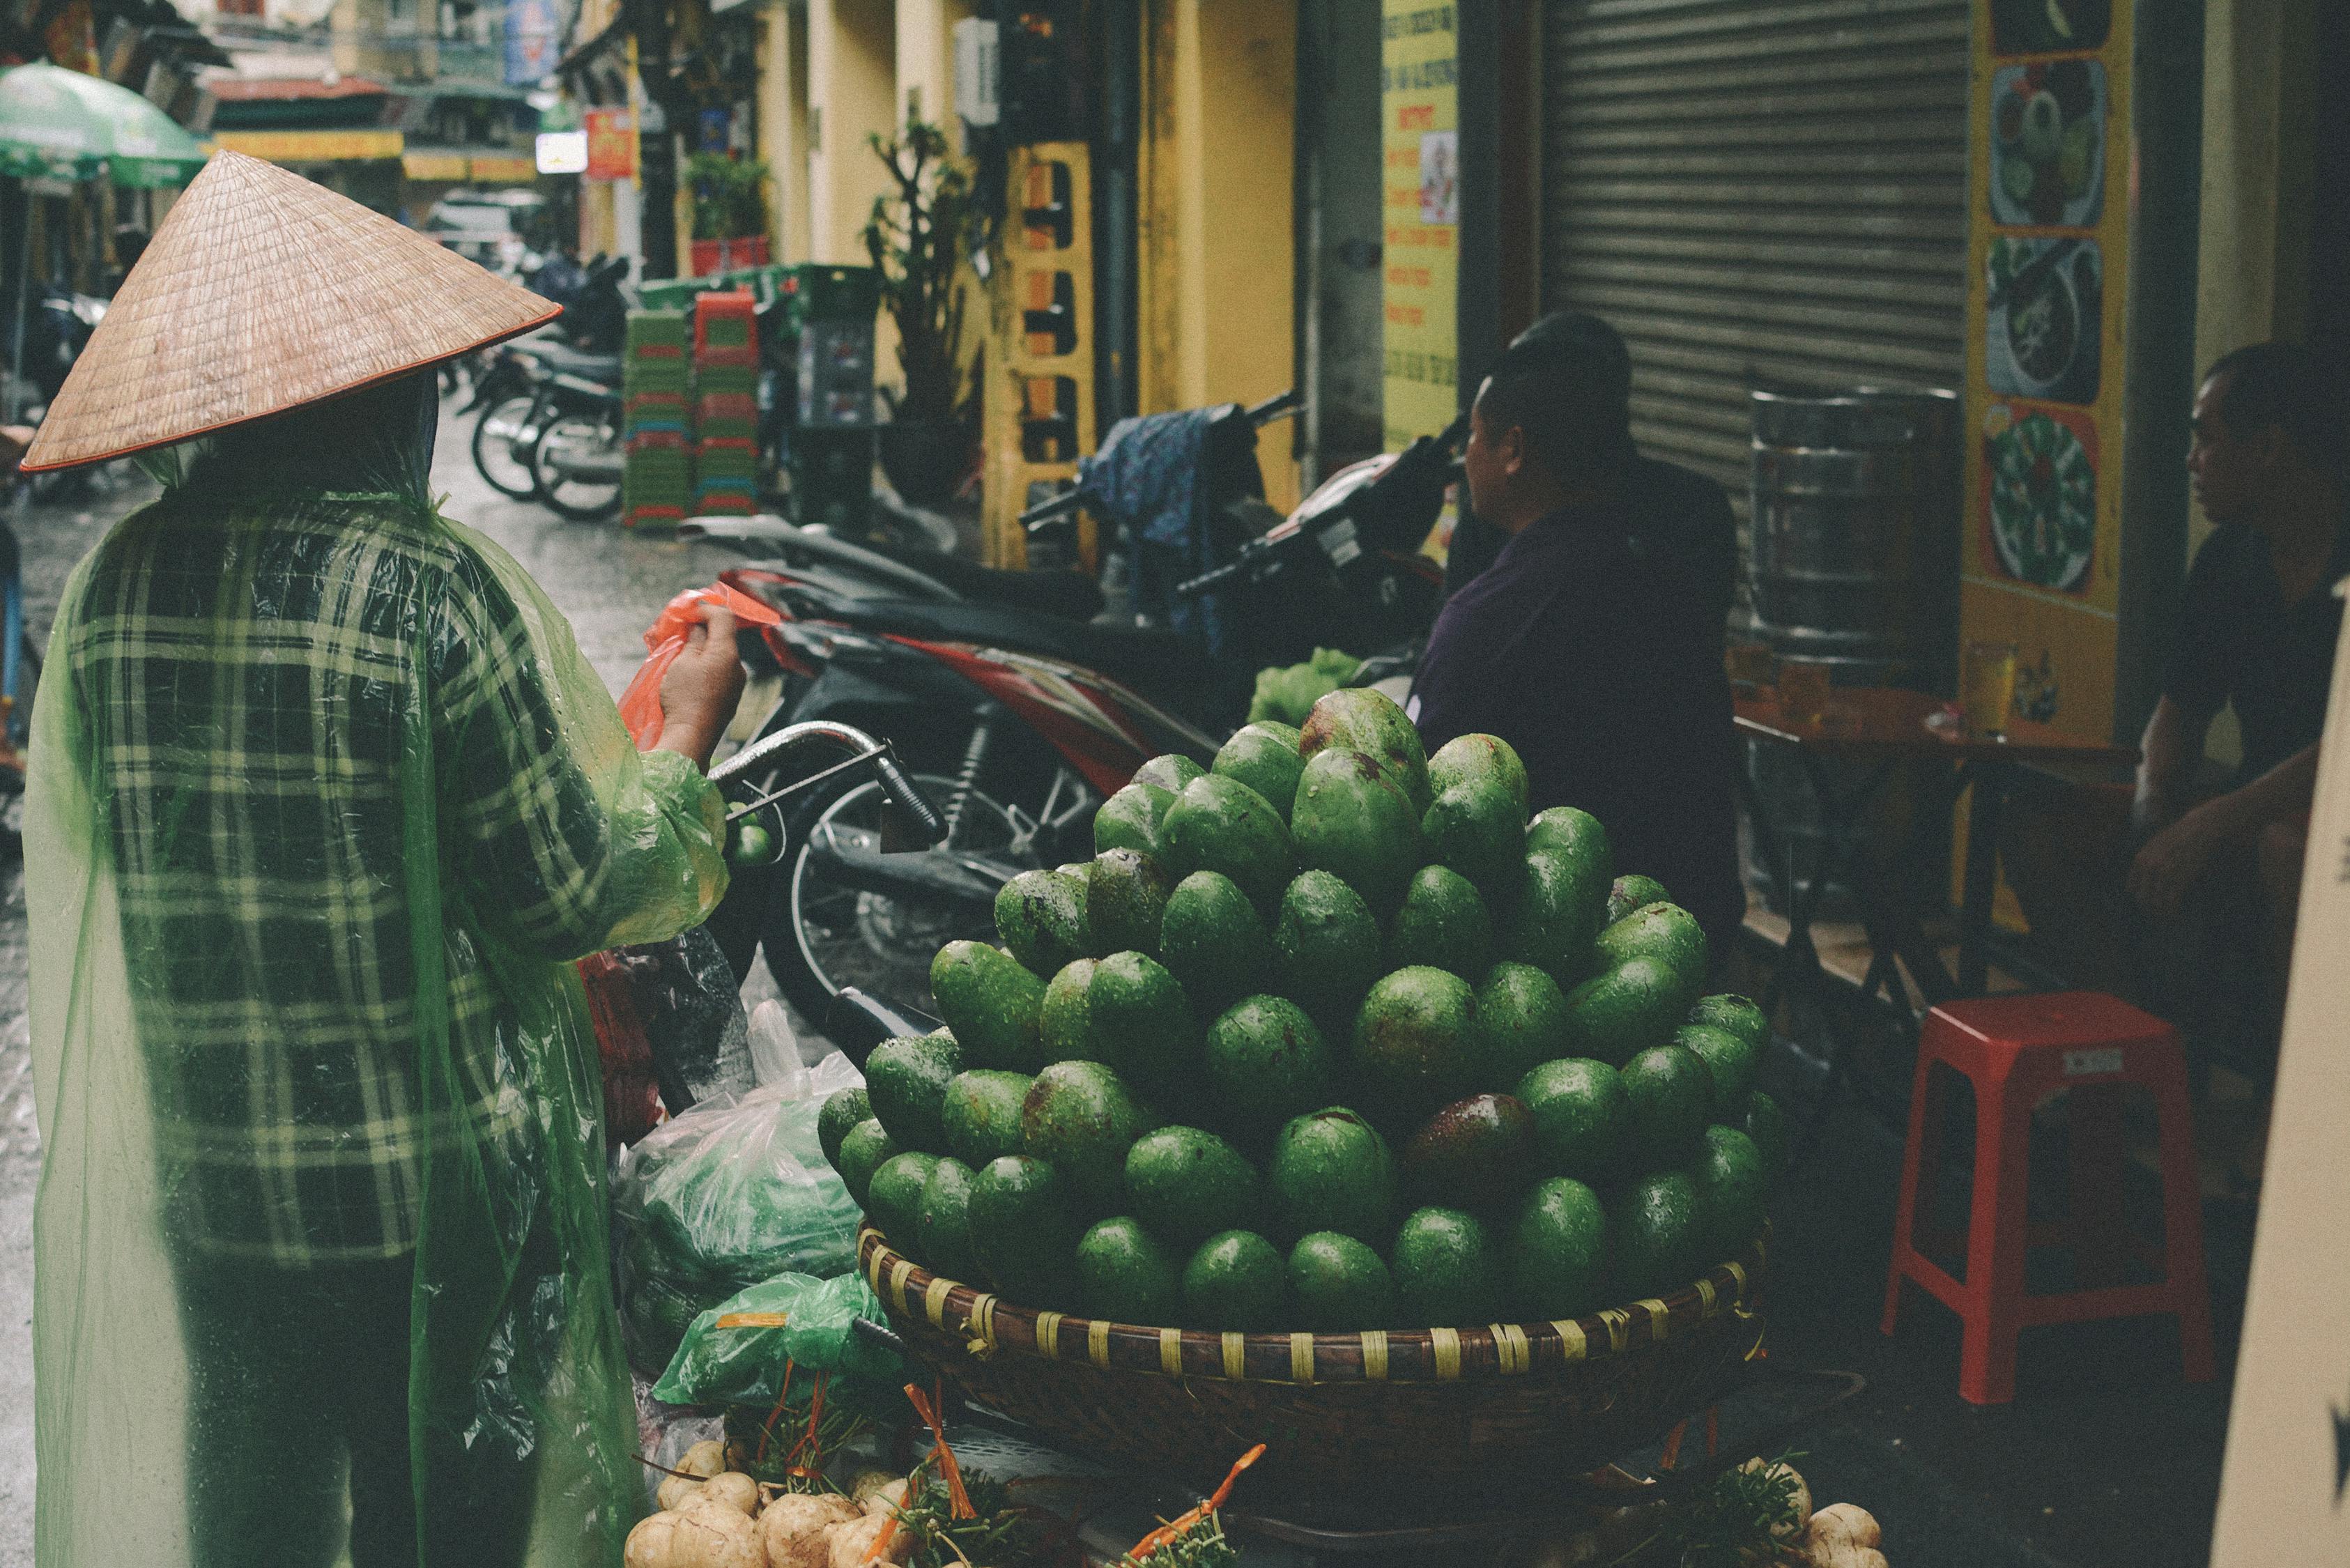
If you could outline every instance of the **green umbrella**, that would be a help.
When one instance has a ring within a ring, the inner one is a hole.
[[[184,185],[201,171],[208,154],[190,134],[147,99],[105,79],[45,63],[16,67],[0,74],[0,174],[22,178],[47,178],[78,182],[109,176],[118,187],[153,188]]]

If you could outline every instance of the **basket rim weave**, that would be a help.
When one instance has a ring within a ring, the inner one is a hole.
[[[1625,1355],[1734,1316],[1761,1324],[1748,1306],[1767,1261],[1767,1229],[1741,1258],[1717,1266],[1679,1292],[1602,1309],[1581,1317],[1524,1324],[1334,1334],[1220,1332],[1127,1324],[1019,1305],[979,1288],[931,1272],[890,1247],[884,1234],[866,1220],[858,1234],[859,1271],[891,1315],[950,1338],[968,1338],[972,1353],[984,1357],[1002,1353],[1155,1376],[1263,1384],[1451,1382],[1561,1372],[1579,1365]]]

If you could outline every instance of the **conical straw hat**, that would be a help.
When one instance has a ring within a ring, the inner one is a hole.
[[[172,207],[85,348],[47,413],[21,467],[48,471],[130,454],[263,417],[402,374],[529,329],[558,316],[560,306],[494,275],[422,235],[306,179],[247,155],[218,152]]]

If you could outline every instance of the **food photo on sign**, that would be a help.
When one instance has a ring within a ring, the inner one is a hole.
[[[1986,381],[1993,392],[2086,405],[2095,400],[2100,387],[2104,260],[2100,246],[2092,239],[1998,236],[1991,241],[1988,254],[1984,343]]]
[[[2003,224],[2079,227],[2095,225],[2102,213],[2105,188],[2105,153],[2108,96],[2105,67],[2092,60],[2066,59],[2043,64],[2001,67],[1994,74],[1991,97],[1991,208],[1994,221]]]
[[[2087,587],[2094,551],[2096,513],[2096,436],[2088,416],[2061,410],[2025,410],[2002,402],[1991,404],[1984,421],[1985,524],[1994,560],[2002,572],[2013,580],[2065,592],[2081,592]]]

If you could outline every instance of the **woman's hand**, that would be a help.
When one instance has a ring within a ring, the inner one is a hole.
[[[2191,809],[2149,838],[2134,857],[2127,878],[2128,892],[2141,909],[2162,919],[2175,918],[2225,840],[2223,825],[2216,824],[2207,807]]]
[[[662,678],[659,691],[664,723],[655,748],[681,753],[703,769],[738,708],[747,678],[735,649],[735,621],[731,610],[720,605],[704,605],[702,623],[688,629],[686,643]]]

